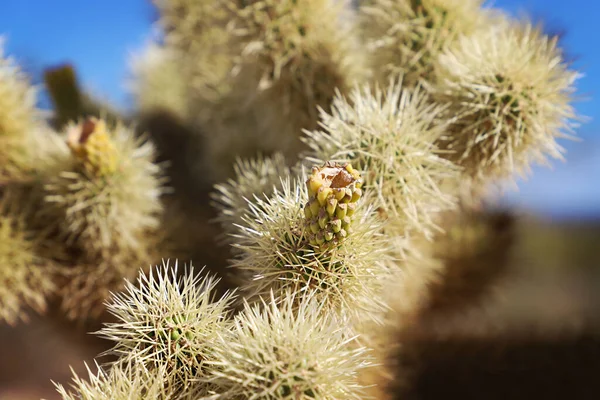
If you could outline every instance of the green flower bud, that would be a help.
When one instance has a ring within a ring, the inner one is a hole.
[[[349,164],[343,165],[329,162],[321,167],[313,167],[311,175],[306,183],[309,195],[309,199],[304,208],[305,222],[308,229],[308,239],[311,244],[326,247],[337,243],[346,236],[352,221],[351,217],[356,208],[356,203],[362,195],[362,180],[360,174]]]

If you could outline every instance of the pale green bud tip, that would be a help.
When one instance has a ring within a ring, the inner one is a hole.
[[[361,187],[363,182],[359,173],[349,164],[338,164],[329,162],[321,167],[313,167],[311,175],[306,183],[309,195],[309,199],[304,208],[306,232],[311,245],[329,247],[337,244],[347,236],[352,222],[352,216],[356,207],[356,203],[362,195]]]

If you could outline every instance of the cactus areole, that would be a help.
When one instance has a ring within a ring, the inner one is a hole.
[[[338,164],[329,162],[321,167],[313,167],[311,175],[306,183],[308,191],[309,199],[304,208],[307,237],[311,245],[326,249],[339,244],[348,235],[356,205],[362,194],[362,179],[359,173],[349,164]]]

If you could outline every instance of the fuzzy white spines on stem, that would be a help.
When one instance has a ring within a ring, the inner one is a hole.
[[[189,386],[191,380],[203,374],[204,363],[219,332],[224,329],[228,315],[228,309],[233,296],[229,293],[216,300],[214,291],[219,280],[209,276],[203,277],[190,267],[179,279],[177,263],[172,268],[167,261],[155,272],[151,271],[147,276],[141,273],[138,279],[138,285],[128,282],[123,293],[117,294],[107,306],[109,312],[117,318],[117,322],[109,323],[97,334],[116,343],[110,352],[121,357],[120,361],[135,364],[142,364],[151,370],[165,367],[173,380],[172,385],[175,389]]]
[[[569,136],[576,116],[571,103],[575,92],[574,83],[580,74],[569,70],[557,45],[557,38],[550,38],[528,23],[506,21],[488,29],[485,33],[463,38],[440,57],[440,67],[436,89],[440,100],[450,103],[449,114],[455,120],[441,144],[451,150],[449,157],[464,168],[467,176],[478,182],[509,177],[515,173],[523,175],[527,173],[532,163],[546,163],[548,158],[562,158],[562,150],[555,140]]]
[[[238,158],[234,166],[235,178],[229,180],[225,183],[215,185],[216,192],[212,194],[213,202],[220,212],[218,219],[224,231],[228,234],[235,233],[239,229],[235,226],[243,223],[242,217],[249,213],[248,201],[252,201],[255,197],[262,198],[271,194],[275,188],[281,188],[281,179],[290,175],[290,170],[282,154],[276,152],[273,156],[247,160]],[[229,242],[233,240],[228,237]]]
[[[277,190],[268,198],[257,198],[249,204],[250,212],[244,217],[234,244],[239,251],[231,265],[251,275],[242,283],[242,289],[251,296],[267,296],[273,289],[278,296],[286,290],[301,292],[315,290],[318,297],[324,301],[329,309],[345,314],[358,314],[365,312],[375,315],[382,306],[378,301],[379,285],[386,273],[385,265],[387,245],[386,239],[381,233],[381,223],[374,209],[359,202],[354,219],[352,232],[338,245],[328,249],[315,248],[309,243],[303,207],[308,200],[305,175],[296,180],[284,179],[281,190]]]
[[[253,305],[245,303],[243,312],[237,315],[230,330],[220,337],[215,350],[216,355],[210,367],[217,392],[225,398],[282,400],[287,399],[363,399],[363,389],[357,381],[357,373],[369,364],[365,349],[351,344],[355,338],[348,334],[343,321],[325,311],[324,306],[313,293],[306,293],[302,296],[287,292],[279,302],[272,293],[269,299]]]
[[[328,160],[338,162],[351,162],[354,167],[362,171],[366,189],[372,189],[376,194],[377,202],[389,219],[389,228],[402,235],[414,230],[428,235],[435,227],[435,213],[454,207],[454,198],[440,189],[440,182],[458,177],[457,168],[449,161],[444,159],[434,142],[444,134],[445,122],[440,119],[443,108],[431,103],[427,95],[417,88],[413,91],[402,90],[402,82],[391,81],[386,90],[371,87],[355,88],[348,99],[338,94],[333,103],[331,113],[321,112],[321,131],[307,132],[306,142],[311,148],[310,159],[320,164]]]

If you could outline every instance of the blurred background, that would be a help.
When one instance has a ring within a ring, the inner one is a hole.
[[[548,31],[558,34],[573,66],[584,74],[578,83],[580,100],[575,107],[585,119],[577,132],[578,140],[561,142],[567,151],[565,162],[554,161],[551,168],[535,168],[529,179],[518,181],[518,191],[508,189],[500,203],[524,216],[519,225],[521,239],[516,257],[533,266],[556,269],[577,267],[581,271],[600,271],[600,116],[600,61],[598,25],[600,18],[600,3],[596,0],[494,0],[492,5],[516,15],[525,15],[544,23]],[[132,99],[128,92],[131,60],[159,32],[155,25],[156,13],[149,0],[115,0],[93,1],[69,0],[0,0],[0,36],[4,36],[6,52],[15,57],[36,83],[41,84],[44,69],[67,63],[72,64],[84,89],[95,97],[124,110],[132,109]],[[45,319],[38,319],[27,326],[14,329],[0,328],[0,338],[4,344],[0,349],[0,400],[17,399],[52,398],[54,392],[50,380],[67,381],[70,377],[69,364],[81,371],[83,359],[91,360],[102,346],[75,333],[69,333]],[[590,280],[587,274],[572,274],[573,280],[555,279],[562,283],[539,283],[537,291],[533,296],[529,286],[526,294],[517,284],[512,290],[514,295],[554,299],[559,308],[549,308],[548,302],[531,302],[530,311],[555,313],[554,319],[567,315],[577,324],[577,317],[600,311],[588,304],[599,304],[597,280]],[[39,102],[41,107],[50,108],[50,101],[42,90]],[[597,299],[590,303],[589,295]]]

